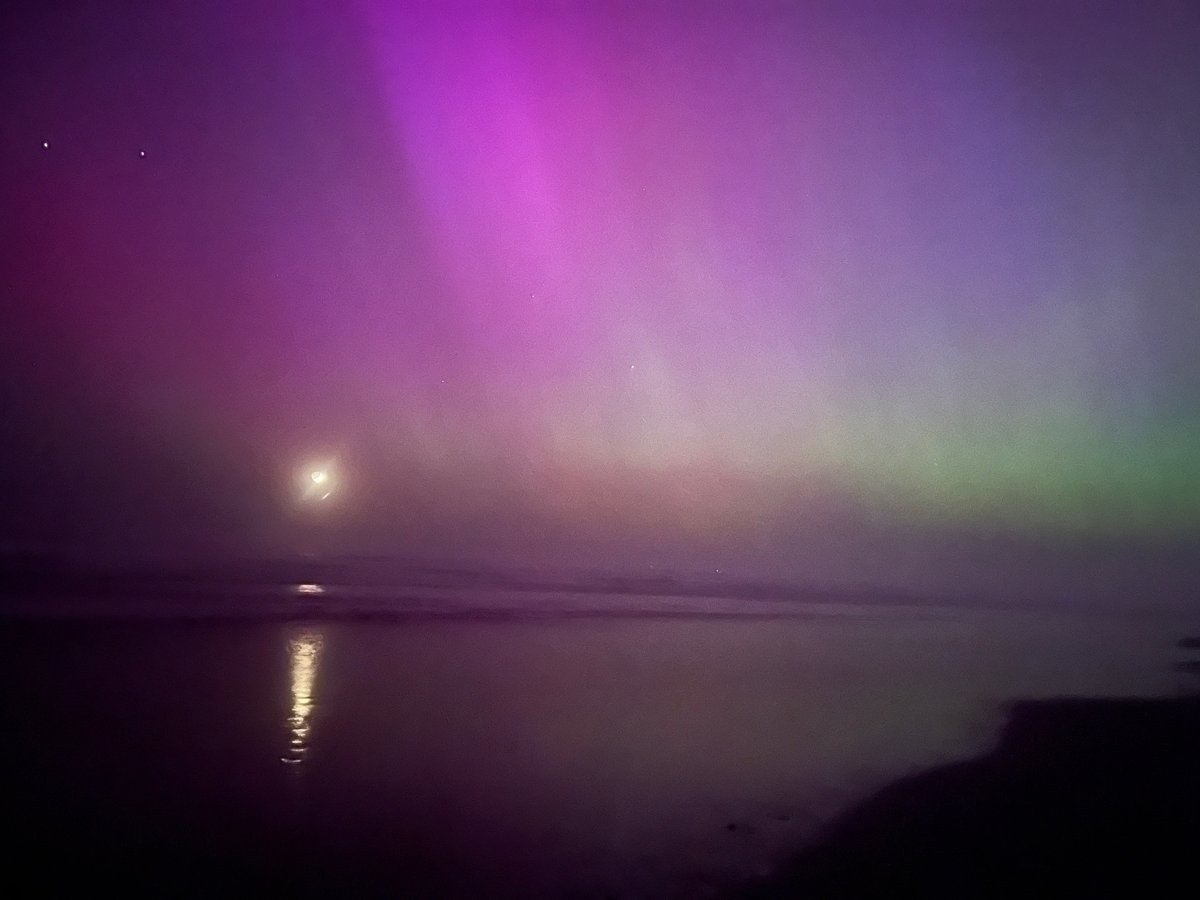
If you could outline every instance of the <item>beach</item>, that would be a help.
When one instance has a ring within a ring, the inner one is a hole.
[[[838,817],[787,866],[738,893],[745,897],[878,898],[905,895],[927,897],[1009,897],[1021,895],[1070,897],[1171,895],[1194,875],[1196,841],[1200,831],[1200,696],[1147,699],[1103,698],[1026,701],[1013,705],[996,747],[988,753],[898,780]]]
[[[52,887],[84,865],[96,884],[200,894],[217,890],[363,894],[416,890],[431,896],[714,896],[790,872],[798,849],[824,837],[841,815],[896,779],[993,750],[1017,697],[1179,695],[1194,679],[1172,667],[1188,656],[1174,644],[1189,624],[1187,615],[992,611],[959,607],[814,604],[742,618],[695,603],[665,613],[651,602],[636,616],[625,599],[625,614],[599,608],[588,616],[522,615],[515,609],[357,621],[330,614],[313,620],[134,618],[10,619],[0,637],[6,730],[2,785],[12,821],[25,823],[10,840],[12,857]]]

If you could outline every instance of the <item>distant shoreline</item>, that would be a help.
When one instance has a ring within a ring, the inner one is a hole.
[[[359,606],[350,601],[342,603],[335,597],[320,604],[280,602],[274,595],[267,597],[241,597],[210,602],[204,606],[187,605],[195,598],[176,599],[162,598],[143,602],[134,607],[97,600],[41,598],[19,601],[0,599],[0,621],[35,624],[150,623],[238,624],[308,622],[406,623],[423,622],[522,622],[603,619],[755,621],[834,619],[834,602],[793,604],[790,608],[753,609],[643,608],[625,605],[602,608],[566,605],[570,598],[560,598],[556,606],[506,605],[456,607],[445,604],[441,598],[397,595],[388,597],[385,605]],[[929,611],[929,606],[913,607],[888,607],[889,612]],[[647,596],[646,601],[679,599]],[[695,597],[688,600],[727,599]]]

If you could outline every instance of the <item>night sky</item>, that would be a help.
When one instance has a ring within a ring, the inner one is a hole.
[[[640,570],[660,568],[1073,599],[1192,591],[1200,513],[1200,9],[1194,3],[434,3],[146,2],[5,5],[0,25],[0,463],[5,471],[0,540],[141,555],[347,551]],[[312,466],[326,466],[338,489],[316,502],[296,484]]]

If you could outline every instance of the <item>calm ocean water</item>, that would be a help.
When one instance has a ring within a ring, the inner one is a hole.
[[[284,870],[293,888],[354,877],[357,887],[418,887],[429,895],[700,896],[770,868],[823,820],[898,775],[988,748],[1010,698],[1062,695],[1157,695],[1191,690],[1189,677],[1173,670],[1177,639],[1200,630],[1196,616],[861,605],[588,597],[585,616],[572,598],[447,598],[425,609],[457,612],[353,619],[325,616],[331,603],[304,589],[308,621],[138,617],[132,600],[121,618],[20,619],[0,629],[4,795],[19,835],[13,850],[54,848],[63,858],[220,860],[233,880],[248,872],[275,879]]]

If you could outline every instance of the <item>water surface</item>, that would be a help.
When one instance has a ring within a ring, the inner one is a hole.
[[[3,776],[11,821],[22,823],[15,849],[53,847],[64,858],[220,860],[231,872],[327,886],[343,875],[357,886],[413,885],[435,894],[696,895],[767,869],[825,818],[897,775],[988,747],[1010,698],[1057,695],[1151,695],[1185,690],[1174,642],[1197,624],[1181,616],[987,611],[947,607],[809,606],[742,617],[705,607],[673,607],[670,615],[624,613],[600,605],[590,615],[430,616],[390,620],[232,621],[139,620],[10,622],[0,634],[5,740]]]

